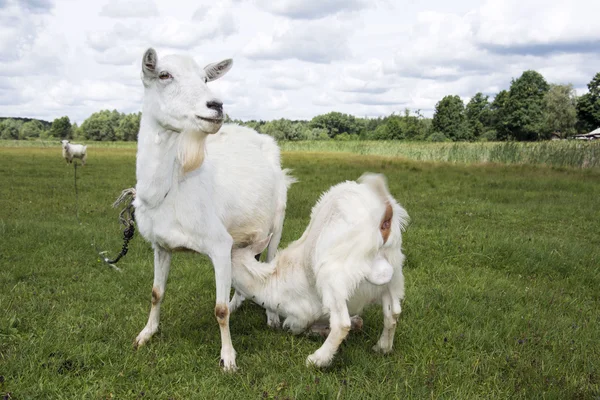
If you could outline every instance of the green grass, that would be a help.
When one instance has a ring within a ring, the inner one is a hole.
[[[385,357],[370,351],[382,328],[382,313],[377,307],[367,310],[364,331],[350,334],[330,368],[318,371],[304,366],[305,357],[322,345],[320,340],[268,329],[262,309],[248,302],[231,317],[231,330],[240,370],[235,374],[223,374],[218,366],[220,343],[218,327],[214,317],[214,276],[206,256],[175,254],[162,310],[161,331],[144,347],[134,352],[131,342],[147,321],[153,272],[151,247],[138,236],[133,239],[129,253],[121,262],[122,274],[99,262],[92,243],[114,255],[122,245],[116,210],[109,207],[122,189],[134,185],[135,149],[92,149],[86,167],[77,169],[79,196],[76,204],[73,183],[74,168],[65,164],[58,148],[26,148],[0,148],[0,396],[9,393],[12,399],[57,398],[178,399],[201,398],[357,399],[430,398],[464,399],[512,398],[597,399],[600,394],[600,236],[597,229],[600,218],[600,171],[593,169],[582,170],[536,166],[462,165],[408,161],[374,156],[293,152],[284,154],[284,163],[300,181],[291,188],[282,245],[298,238],[308,222],[310,210],[321,192],[341,180],[357,178],[364,170],[386,173],[392,192],[413,219],[404,237],[406,293],[392,354]]]
[[[342,141],[329,140],[325,141],[302,141],[296,142],[284,141],[279,144],[284,151],[295,152],[320,152],[349,153],[365,155],[373,155],[397,157],[420,161],[440,161],[453,163],[474,164],[489,163],[543,165],[558,167],[587,168],[600,168],[600,141],[582,141],[576,140],[536,142],[489,142],[467,143],[463,142],[453,143],[410,142],[402,141]],[[59,141],[32,141],[2,140],[0,146],[8,147],[53,147],[60,146]],[[88,142],[90,149],[99,148],[136,148],[136,142]]]
[[[600,141],[583,142],[578,140],[535,142],[486,142],[468,143],[464,142],[452,143],[409,142],[401,141],[334,141],[283,142],[279,143],[284,151],[334,152],[344,152],[365,155],[374,155],[400,157],[420,161],[441,161],[455,163],[475,164],[486,163],[545,165],[557,167],[600,168]]]

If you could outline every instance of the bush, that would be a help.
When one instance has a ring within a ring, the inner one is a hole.
[[[427,139],[428,141],[433,142],[443,142],[450,141],[443,133],[438,131],[431,134]]]

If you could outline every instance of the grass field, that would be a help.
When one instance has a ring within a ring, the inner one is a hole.
[[[556,141],[526,142],[480,142],[472,143],[466,142],[444,143],[393,141],[344,141],[329,140],[325,141],[283,141],[279,144],[284,151],[297,152],[310,152],[345,153],[397,157],[420,161],[439,161],[464,164],[480,164],[487,163],[543,165],[557,167],[584,168],[600,168],[600,141],[582,141],[578,140]],[[56,147],[61,145],[58,141],[5,141],[0,141],[0,147]],[[136,142],[88,142],[89,148],[136,148]]]
[[[161,316],[161,331],[144,347],[134,352],[131,342],[147,321],[153,272],[151,247],[138,235],[132,241],[129,254],[120,262],[120,273],[99,262],[93,244],[115,256],[122,244],[116,211],[109,206],[123,188],[135,185],[135,148],[90,148],[87,167],[77,169],[78,197],[74,192],[74,168],[65,164],[58,148],[0,148],[0,393],[10,399],[83,398],[150,399],[231,398],[325,399],[408,398],[486,399],[509,398],[597,399],[600,394],[600,233],[600,171],[594,168],[576,169],[520,165],[467,165],[410,161],[375,156],[295,152],[284,153],[284,163],[300,181],[291,188],[282,245],[297,238],[306,227],[311,207],[323,190],[345,179],[356,179],[364,170],[386,173],[392,192],[413,218],[404,239],[406,296],[392,354],[383,356],[370,351],[382,328],[382,313],[377,307],[367,310],[364,331],[350,334],[330,368],[321,371],[305,367],[304,360],[323,340],[268,329],[262,309],[248,302],[231,317],[231,329],[240,369],[236,374],[223,374],[219,367],[220,334],[214,316],[214,279],[210,263],[203,255],[175,254]]]

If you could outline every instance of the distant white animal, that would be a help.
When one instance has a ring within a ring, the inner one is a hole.
[[[86,165],[85,164],[87,157],[87,145],[84,145],[71,143],[67,140],[61,140],[62,148],[62,154],[68,164],[73,162],[71,161],[75,158],[81,159],[82,165]]]
[[[323,194],[317,204],[313,208],[310,222],[302,237],[279,252],[270,263],[262,263],[255,260],[254,255],[260,253],[269,241],[269,237],[243,248],[234,248],[232,255],[234,288],[244,296],[271,311],[285,317],[284,327],[297,334],[324,322],[329,321],[330,332],[323,346],[307,358],[307,363],[321,367],[329,365],[339,346],[351,328],[351,316],[359,315],[365,306],[374,302],[381,304],[384,317],[384,328],[380,338],[374,349],[386,353],[391,352],[397,319],[401,311],[400,301],[404,298],[404,280],[402,269],[404,258],[401,248],[403,231],[409,220],[408,214],[390,194],[384,176],[376,174],[365,174],[357,182],[349,181],[336,185]]]
[[[228,304],[231,286],[231,252],[233,244],[248,243],[259,233],[264,236],[273,233],[273,244],[269,247],[268,258],[274,255],[281,235],[287,200],[287,189],[292,180],[280,166],[280,149],[272,138],[245,127],[234,125],[223,125],[223,103],[212,94],[206,84],[224,75],[231,68],[232,60],[226,60],[200,68],[191,57],[172,55],[159,59],[154,49],[148,49],[142,59],[142,81],[145,88],[137,151],[135,215],[139,231],[154,247],[154,279],[150,314],[147,324],[134,341],[136,347],[145,344],[158,329],[160,306],[164,296],[173,251],[187,250],[208,255],[213,262],[216,284],[216,299],[215,314],[221,333],[221,364],[225,370],[236,370],[236,354],[230,337]]]

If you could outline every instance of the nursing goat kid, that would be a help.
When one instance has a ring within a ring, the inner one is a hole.
[[[61,140],[62,148],[62,155],[65,159],[68,164],[72,162],[73,158],[80,158],[84,166],[87,158],[87,145],[75,144],[71,143],[67,140]]]
[[[364,174],[357,182],[349,181],[337,185],[325,192],[313,208],[309,225],[300,238],[278,253],[270,263],[262,263],[255,260],[254,255],[260,253],[268,243],[269,237],[255,241],[253,245],[233,249],[232,256],[234,286],[238,292],[270,311],[286,317],[282,326],[297,334],[329,320],[330,332],[324,344],[307,358],[307,363],[321,367],[329,365],[339,346],[351,329],[351,316],[359,315],[365,306],[374,302],[382,305],[384,320],[384,328],[379,340],[373,349],[384,353],[391,352],[397,319],[401,311],[401,301],[404,296],[402,238],[401,233],[407,225],[409,216],[390,194],[384,176],[377,174]]]
[[[172,55],[159,59],[154,49],[148,49],[142,59],[142,79],[145,89],[137,152],[135,214],[139,232],[152,244],[154,251],[154,279],[150,314],[147,324],[134,341],[136,347],[145,344],[158,329],[160,309],[164,296],[173,251],[187,250],[208,255],[213,264],[216,283],[216,298],[215,315],[220,328],[221,340],[221,364],[225,370],[236,370],[236,355],[230,336],[228,298],[230,294],[232,277],[231,252],[234,243],[250,243],[256,232],[272,233],[275,241],[269,248],[269,257],[273,257],[281,234],[287,198],[287,189],[292,180],[280,166],[280,151],[274,140],[251,129],[234,125],[222,125],[224,115],[221,101],[215,98],[206,84],[224,75],[231,67],[233,61],[227,60],[200,68],[191,57]]]

